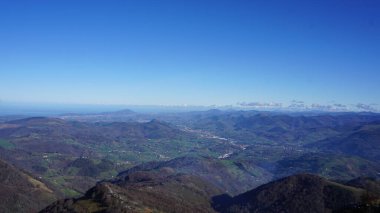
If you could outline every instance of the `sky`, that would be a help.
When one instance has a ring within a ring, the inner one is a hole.
[[[108,104],[159,105],[208,105],[277,106],[285,103],[291,106],[307,103],[311,106],[349,106],[379,108],[380,100],[380,0],[302,0],[298,1],[246,0],[171,0],[53,0],[0,0],[0,103],[18,102],[25,103]]]

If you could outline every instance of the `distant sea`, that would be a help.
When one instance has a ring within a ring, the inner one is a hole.
[[[121,105],[83,104],[41,104],[19,103],[10,103],[0,102],[0,116],[11,115],[39,116],[50,116],[66,114],[71,113],[86,114],[108,112],[123,110],[128,109],[140,113],[146,113],[179,112],[198,111],[209,110],[215,107],[201,106],[173,106],[139,105]]]

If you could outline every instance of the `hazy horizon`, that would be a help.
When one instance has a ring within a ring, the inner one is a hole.
[[[256,111],[286,113],[328,113],[355,113],[363,112],[380,113],[380,111],[370,105],[362,105],[358,104],[354,105],[344,105],[344,107],[336,104],[324,105],[302,103],[298,100],[298,104],[294,102],[290,104],[277,106],[272,103],[240,103],[228,105],[136,105],[88,104],[79,104],[57,103],[8,103],[0,102],[0,116],[18,115],[27,116],[55,116],[75,113],[82,114],[102,113],[109,112],[115,112],[125,110],[131,110],[137,113],[170,113],[189,112],[213,110],[216,109],[226,111],[241,111],[239,110],[247,111],[251,110]]]

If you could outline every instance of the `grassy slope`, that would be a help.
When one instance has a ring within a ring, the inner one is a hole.
[[[0,160],[0,188],[1,192],[0,197],[1,202],[0,205],[0,211],[5,213],[10,212],[35,212],[46,206],[48,204],[58,198],[52,189],[44,183],[28,174],[23,172],[16,168]]]

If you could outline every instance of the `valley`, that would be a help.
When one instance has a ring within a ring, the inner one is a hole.
[[[198,211],[245,212],[241,209],[242,204],[231,204],[231,207],[220,207],[221,204],[213,203],[212,198],[222,195],[233,198],[270,182],[283,178],[306,173],[343,183],[361,177],[380,178],[380,169],[378,156],[380,145],[379,129],[380,115],[355,113],[347,114],[290,115],[292,114],[251,111],[223,111],[217,110],[181,113],[139,114],[126,109],[122,111],[101,113],[95,115],[81,114],[47,117],[30,117],[13,120],[4,119],[0,124],[0,151],[2,160],[31,174],[36,180],[44,182],[50,187],[55,199],[73,198],[73,201],[59,201],[45,212],[59,212],[64,208],[73,208],[78,212],[94,209],[104,210],[121,208],[120,203],[114,203],[113,199],[99,200],[91,198],[98,188],[106,194],[113,194],[131,205],[131,212],[138,212],[146,208],[167,212],[166,207],[151,206],[145,202],[138,204],[128,200],[135,196],[155,202],[159,202],[156,194],[161,191],[167,195],[165,203],[183,203],[177,207],[189,212]],[[180,201],[169,193],[188,193]],[[201,202],[202,211],[193,209],[196,202]],[[167,192],[166,183],[179,191]],[[196,182],[190,186],[181,182],[187,180]],[[197,198],[199,193],[204,194],[202,198]],[[44,205],[52,203],[52,199]],[[164,186],[159,185],[163,180]],[[148,190],[153,187],[153,191]]]

